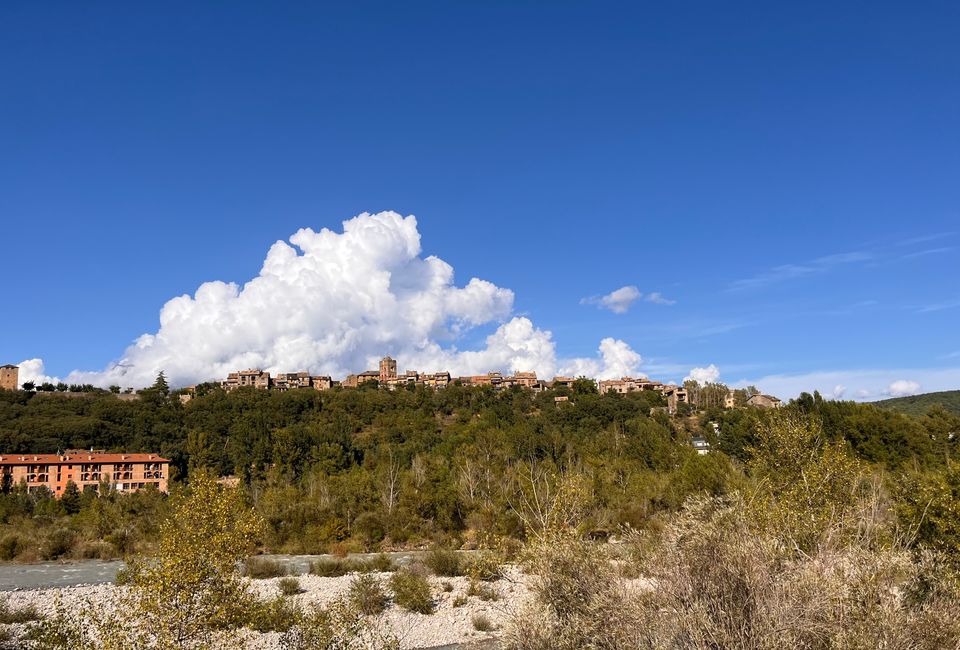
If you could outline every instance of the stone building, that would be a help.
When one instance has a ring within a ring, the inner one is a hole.
[[[388,384],[393,380],[397,379],[398,375],[397,368],[397,361],[386,355],[380,362],[379,367],[379,381],[383,384]]]
[[[686,388],[673,384],[664,386],[664,394],[667,400],[668,407],[668,411],[671,415],[677,413],[679,403],[688,403],[688,394]]]
[[[18,366],[9,364],[0,366],[0,389],[11,390],[17,390],[19,385],[19,371]]]
[[[614,393],[624,394],[646,390],[663,392],[664,388],[663,384],[658,381],[652,381],[644,377],[639,378],[623,377],[619,379],[601,380],[598,384],[599,394]]]
[[[270,388],[270,373],[261,371],[260,369],[249,369],[245,370],[229,373],[227,378],[222,384],[223,388],[228,391],[244,387],[251,387],[265,390]]]
[[[781,400],[774,396],[762,394],[753,394],[747,401],[747,405],[763,409],[770,409],[779,408],[781,405]]]

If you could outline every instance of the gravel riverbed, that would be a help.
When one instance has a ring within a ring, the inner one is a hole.
[[[463,577],[429,577],[436,606],[434,613],[428,615],[410,612],[391,603],[383,614],[372,617],[372,623],[398,637],[404,650],[465,645],[496,638],[510,617],[527,603],[530,597],[525,578],[515,567],[508,567],[502,579],[484,584],[496,594],[496,600],[483,600],[476,596],[467,596],[469,580]],[[58,600],[66,608],[86,606],[88,602],[107,604],[117,587],[111,584],[99,584],[5,592],[1,596],[12,610],[33,605],[41,615],[53,614]],[[304,607],[328,604],[346,596],[353,576],[327,577],[300,574],[299,580],[302,593],[286,598]],[[245,650],[281,650],[279,633],[259,633],[245,629],[242,635]],[[251,590],[264,600],[280,595],[279,578],[249,580]],[[492,631],[476,631],[473,622],[476,616],[484,616],[494,626]],[[386,587],[390,573],[376,574]],[[453,607],[458,597],[466,598],[465,604]],[[444,582],[452,586],[452,591],[444,591]],[[10,628],[15,634],[21,626]]]

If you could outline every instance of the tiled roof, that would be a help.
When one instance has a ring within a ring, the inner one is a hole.
[[[43,464],[112,463],[170,463],[169,459],[163,458],[157,454],[139,453],[128,454],[110,453],[90,453],[63,455],[52,454],[0,454],[0,465]]]

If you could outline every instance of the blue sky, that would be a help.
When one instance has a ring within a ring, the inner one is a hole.
[[[47,376],[109,368],[142,333],[157,333],[162,305],[212,279],[242,284],[257,276],[270,246],[302,228],[341,230],[341,222],[364,212],[415,215],[423,256],[436,255],[453,267],[460,288],[475,276],[514,293],[508,314],[491,307],[483,321],[436,339],[444,349],[474,350],[510,318],[525,318],[551,335],[558,359],[595,358],[601,338],[620,340],[641,356],[640,372],[679,381],[693,368],[716,364],[724,382],[763,381],[761,388],[789,395],[806,386],[858,398],[960,387],[960,44],[960,7],[955,3],[627,3],[545,2],[279,4],[178,2],[159,4],[5,2],[0,14],[0,215],[6,272],[4,317],[0,321],[0,363],[42,358]],[[624,286],[645,294],[620,313],[605,309],[601,298]],[[417,341],[391,339],[383,345],[405,351]]]

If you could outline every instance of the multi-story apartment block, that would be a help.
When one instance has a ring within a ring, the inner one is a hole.
[[[19,371],[18,366],[9,364],[0,366],[0,389],[11,390],[17,390],[19,385]]]
[[[98,487],[104,481],[119,491],[130,492],[151,485],[166,493],[170,461],[155,454],[138,453],[134,454],[113,454],[75,450],[69,450],[62,454],[0,454],[0,468],[4,481],[13,486],[23,482],[30,492],[47,487],[56,498],[62,497],[68,482],[72,481],[82,490],[88,486]]]

